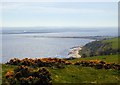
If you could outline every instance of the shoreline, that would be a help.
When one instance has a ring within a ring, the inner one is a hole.
[[[76,58],[81,58],[81,55],[79,55],[79,52],[82,48],[82,46],[76,46],[71,48],[70,49],[70,50],[68,54],[69,58],[71,57]]]

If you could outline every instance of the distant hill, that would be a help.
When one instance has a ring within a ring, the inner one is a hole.
[[[109,38],[111,39],[106,39],[98,41],[94,41],[89,43],[82,47],[82,50],[78,53],[81,55],[83,56],[81,57],[89,57],[101,55],[111,55],[109,54],[113,55],[111,54],[116,54],[120,52],[120,48],[118,48],[118,41],[120,38]]]

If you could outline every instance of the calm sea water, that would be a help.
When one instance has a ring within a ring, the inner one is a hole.
[[[2,35],[2,62],[4,63],[8,61],[12,58],[20,58],[20,59],[28,57],[29,58],[34,58],[51,57],[57,57],[62,58],[67,57],[68,53],[70,48],[76,46],[82,46],[89,42],[93,41],[94,40],[88,39],[72,38],[50,38],[38,37],[41,36],[97,36],[102,35],[103,37],[103,34],[108,36],[112,34],[112,36],[115,36],[115,33],[108,33],[104,31],[105,32],[99,31],[101,32],[95,31],[93,32],[89,31],[83,32],[77,31],[79,32],[60,32],[44,33],[25,33],[5,34]]]

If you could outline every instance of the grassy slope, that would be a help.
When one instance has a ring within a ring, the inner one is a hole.
[[[71,66],[66,66],[66,68],[62,69],[55,69],[57,70],[50,69],[50,71],[52,74],[53,83],[117,83],[119,79],[118,76],[118,72],[113,70],[105,70],[101,69],[103,70],[98,70],[93,68],[87,67],[76,66],[70,65]]]
[[[58,83],[60,82],[65,83],[67,82],[72,83],[78,82],[79,83],[96,83],[94,82],[101,83],[114,83],[120,81],[118,75],[118,71],[112,70],[107,70],[103,69],[99,70],[93,68],[87,67],[76,66],[70,65],[71,66],[66,66],[66,68],[62,69],[50,69],[50,70],[52,73],[53,82]],[[98,56],[92,57],[82,58],[71,60],[68,61],[75,62],[81,60],[97,60],[95,59],[103,60],[107,62],[113,62],[118,63],[118,55],[110,55],[106,56]]]
[[[120,81],[119,77],[118,76],[119,71],[109,69],[109,70],[102,69],[98,70],[94,68],[86,67],[77,66],[73,65],[67,65],[69,66],[65,66],[65,68],[61,69],[59,69],[55,68],[57,69],[48,68],[52,75],[52,82],[55,83],[118,83],[116,82]],[[116,55],[111,55],[107,56],[97,56],[95,57],[81,58],[73,60],[70,60],[71,62],[75,62],[79,60],[91,60],[98,59],[103,60],[109,62],[113,62],[118,63],[118,56]],[[12,70],[17,66],[9,65],[3,65],[3,72],[2,70],[3,76],[3,82],[7,82],[4,76],[7,71]]]
[[[102,60],[108,62],[120,63],[118,62],[119,58],[118,60],[118,55],[106,55],[104,56],[96,56],[92,57],[80,58],[72,60],[69,60],[73,62],[80,60]]]
[[[118,39],[120,42],[120,38],[112,38],[110,39],[98,41],[94,41],[89,43],[84,46],[83,47],[82,51],[79,52],[80,55],[86,54],[88,56],[92,55],[90,54],[93,53],[93,55],[102,55],[99,53],[106,54],[114,54],[118,53],[116,52],[119,48],[120,50],[120,48],[117,47],[119,47],[118,44]],[[112,50],[109,49],[113,48],[112,49]]]
[[[112,48],[114,49],[118,49],[118,40],[120,40],[120,39],[116,38],[114,38],[109,40],[105,40],[102,42],[108,42],[112,43]]]
[[[55,83],[118,83],[119,80],[120,82],[118,75],[118,71],[114,70],[106,70],[102,69],[98,70],[93,68],[87,67],[76,66],[72,65],[67,65],[69,66],[65,66],[65,68],[61,69],[54,69],[48,68],[51,73],[52,77],[52,82]],[[12,65],[7,66],[7,69],[5,64],[4,66],[3,64],[3,82],[7,84],[7,82],[4,76],[7,71],[12,70],[16,67],[14,66],[10,66]]]

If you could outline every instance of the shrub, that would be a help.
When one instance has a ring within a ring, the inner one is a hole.
[[[20,62],[21,61],[17,58],[13,58],[15,59],[11,59],[8,63],[7,61],[7,64],[15,65],[18,65]]]
[[[105,64],[104,67],[106,69],[111,69],[112,67],[112,65],[110,64]]]
[[[75,65],[80,65],[82,63],[78,61],[73,64]]]
[[[5,75],[10,85],[17,85],[15,84],[20,85],[47,85],[51,84],[51,79],[52,81],[51,76],[51,75],[49,71],[45,68],[41,68],[37,70],[33,70],[33,69],[26,66],[19,66],[12,72],[10,71],[5,74],[7,75]]]
[[[113,69],[118,70],[120,70],[120,65],[115,64],[113,67]]]
[[[8,71],[5,76],[6,78],[13,77],[14,76],[13,71]]]
[[[30,59],[26,58],[21,60],[15,58],[13,59],[12,59],[8,62],[5,64],[16,65],[22,65],[36,67],[53,67],[60,68],[64,68],[64,65],[70,65],[71,63],[62,59],[54,58],[49,58],[35,59]]]
[[[103,64],[99,63],[95,65],[95,68],[98,69],[102,69],[103,68]]]
[[[98,60],[85,60],[83,61],[78,61],[73,64],[75,65],[79,65],[87,67],[93,67],[97,69],[104,69],[102,68],[107,69],[111,69],[120,70],[120,65],[118,64],[112,63],[108,63],[104,61]]]

